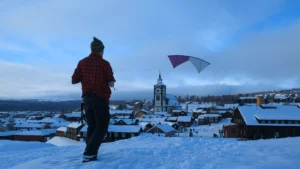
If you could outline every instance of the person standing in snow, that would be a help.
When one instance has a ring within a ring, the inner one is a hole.
[[[82,87],[82,95],[83,103],[86,114],[86,119],[88,127],[87,130],[86,147],[83,154],[83,162],[85,162],[97,160],[97,156],[99,148],[101,144],[104,139],[107,132],[110,119],[109,106],[109,102],[111,94],[111,90],[110,87],[114,87],[115,80],[112,69],[110,63],[103,58],[104,46],[101,40],[94,37],[91,43],[91,51],[90,55],[79,61],[77,66],[72,77],[72,84],[81,83]]]

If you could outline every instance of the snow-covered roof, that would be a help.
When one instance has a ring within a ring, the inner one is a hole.
[[[275,97],[273,98],[278,99],[287,99],[288,98],[286,94],[275,94]]]
[[[15,124],[14,127],[17,128],[42,128],[46,125],[42,124],[28,123],[23,123],[19,124]]]
[[[149,114],[149,111],[145,109],[142,109],[136,113],[141,112],[146,112],[144,113]]]
[[[200,115],[199,114],[198,119],[204,119],[205,116],[204,115]]]
[[[115,118],[122,119],[129,119],[131,117],[129,116],[114,116]]]
[[[206,114],[198,116],[198,119],[213,118],[219,117],[222,115],[218,114]]]
[[[138,119],[121,119],[125,124],[130,125],[136,123],[136,120]],[[119,119],[118,122],[120,121]]]
[[[166,98],[169,99],[168,102],[169,103],[165,106],[174,106],[172,105],[176,106],[179,106],[180,104],[176,98],[171,94],[166,94]]]
[[[67,131],[67,127],[58,127],[60,128],[56,129],[56,131],[60,131],[65,132]]]
[[[272,124],[268,123],[268,124],[263,123],[259,123],[258,120],[300,120],[300,108],[297,106],[290,106],[286,105],[276,106],[276,108],[263,108],[259,106],[247,105],[246,106],[242,106],[238,107],[239,110],[244,119],[246,124],[251,126],[255,126],[259,125],[259,126],[263,125],[270,126],[300,126],[300,124],[275,124],[277,123]]]
[[[81,128],[80,132],[87,132],[88,125],[84,125],[82,129]]]
[[[177,121],[178,117],[170,116],[172,117],[167,117],[166,120],[168,120]]]
[[[177,113],[184,112],[184,110],[180,109],[176,109],[172,111],[174,112],[172,113]]]
[[[232,108],[233,109],[238,107],[240,105],[238,104],[225,104],[224,107],[228,108]]]
[[[51,129],[52,128],[65,127],[69,125],[70,124],[72,123],[70,122],[65,121],[61,122],[50,124]]]
[[[74,122],[70,124],[66,127],[73,128],[77,128],[81,126],[82,124],[78,122]]]
[[[0,136],[11,136],[15,134],[15,133],[19,133],[21,131],[7,131],[3,132],[0,132]]]
[[[222,114],[229,112],[232,112],[228,110],[229,111],[223,110],[215,110],[210,112]]]
[[[133,111],[131,110],[110,110],[110,114],[128,114],[128,115],[132,114]]]
[[[148,130],[150,130],[154,128],[156,127],[157,127],[163,131],[163,132],[168,133],[176,130],[168,124],[166,123],[162,123],[164,124],[159,124],[156,126],[154,126],[154,127]]]
[[[154,115],[164,115],[164,116],[168,114],[168,112],[155,112]]]
[[[45,136],[50,135],[55,133],[56,131],[52,129],[46,129],[44,130],[36,130],[24,131],[17,133],[13,134],[16,135],[25,135],[29,136],[27,135],[34,136]]]
[[[248,96],[246,97],[240,97],[240,100],[251,99],[251,100],[256,99],[258,99],[256,97],[252,96]]]
[[[141,128],[141,126],[137,125],[109,125],[108,130],[108,132],[112,132],[125,133],[139,133],[139,132]]]
[[[220,117],[222,115],[218,114],[205,114],[204,117]]]
[[[203,109],[193,109],[192,112],[197,113],[202,113],[203,111]]]
[[[77,113],[69,113],[67,114],[63,114],[68,118],[80,118],[81,116],[81,114]]]
[[[40,120],[26,120],[27,123],[41,123]]]
[[[177,120],[179,122],[191,122],[192,117],[190,116],[179,116]]]
[[[150,124],[153,125],[155,125],[150,122],[142,122],[138,124],[140,125],[138,126],[141,126],[143,130],[145,129],[146,125]]]

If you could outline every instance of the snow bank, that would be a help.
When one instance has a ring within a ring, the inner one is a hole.
[[[83,143],[67,138],[63,137],[59,137],[57,136],[55,137],[54,137],[45,143],[47,143],[52,144],[58,146],[63,146],[78,145],[82,145]]]
[[[221,168],[266,169],[270,168],[275,169],[287,168],[292,169],[298,169],[300,164],[299,158],[300,156],[300,138],[292,138],[249,141],[236,141],[235,139],[213,138],[186,137],[186,138],[173,137],[169,138],[165,137],[154,137],[150,135],[144,135],[126,140],[102,144],[98,155],[99,160],[94,162],[86,163],[81,162],[82,153],[84,149],[84,144],[77,146],[54,147],[49,144],[44,143],[45,146],[50,146],[32,150],[8,151],[4,153],[0,153],[0,168],[25,169],[40,168],[38,169],[55,168],[84,169],[89,168],[114,169],[143,169],[152,168],[167,169],[171,168],[178,169],[204,169]],[[11,141],[6,147],[15,147],[16,143]],[[40,145],[43,143],[30,143]],[[24,147],[29,146],[25,142]],[[1,146],[4,141],[0,141]]]

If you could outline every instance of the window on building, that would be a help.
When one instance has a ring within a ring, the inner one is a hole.
[[[273,120],[271,120],[271,123],[274,124],[276,122]]]
[[[290,120],[289,119],[288,124],[292,124],[292,121]]]
[[[160,96],[158,95],[156,95],[156,99],[157,101],[160,100]]]
[[[280,122],[277,120],[274,122],[277,124]]]
[[[123,138],[126,137],[126,133],[123,132],[122,135]]]
[[[265,123],[265,120],[262,120],[261,123]]]

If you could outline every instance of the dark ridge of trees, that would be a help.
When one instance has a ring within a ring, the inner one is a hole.
[[[192,101],[201,103],[210,102],[216,102],[216,103],[221,105],[224,104],[237,103],[237,99],[240,97],[234,95],[230,95],[214,96],[209,96],[211,95],[205,96],[187,95],[185,96],[175,96],[180,103],[186,102],[188,101]]]
[[[60,101],[47,101],[29,100],[0,100],[0,111],[47,111],[62,112],[66,112],[71,111],[80,110],[80,105],[82,101],[80,100]],[[120,104],[126,101],[111,101],[112,104]]]

